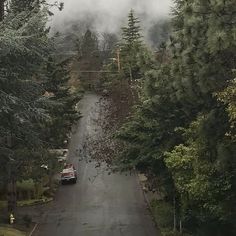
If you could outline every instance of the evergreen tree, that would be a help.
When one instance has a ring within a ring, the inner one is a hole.
[[[131,49],[136,44],[137,44],[141,45],[142,41],[141,40],[142,37],[140,33],[141,29],[141,28],[139,25],[140,22],[138,18],[134,16],[134,11],[131,9],[128,15],[128,24],[127,26],[122,28],[122,39],[124,42],[124,49]]]
[[[77,91],[72,91],[69,85],[69,81],[70,77],[68,69],[68,62],[64,61],[57,64],[52,56],[48,62],[47,69],[47,73],[48,79],[45,85],[45,90],[46,90],[52,105],[50,106],[49,111],[50,119],[43,131],[44,138],[43,139],[47,141],[50,147],[58,148],[65,146],[64,141],[68,139],[68,135],[73,125],[78,120],[80,116],[79,112],[76,107],[76,106],[80,99],[81,95]]]
[[[88,29],[85,33],[82,39],[81,45],[80,49],[83,57],[91,57],[97,54],[98,54],[98,39],[96,35],[92,31]]]
[[[80,58],[79,63],[79,69],[86,72],[80,74],[80,81],[85,89],[94,89],[98,83],[99,79],[97,73],[89,72],[92,71],[99,71],[102,66],[102,60],[98,44],[98,36],[93,32],[92,32],[89,28],[78,42],[77,40],[77,47],[79,50],[79,54]]]
[[[39,0],[11,0],[10,5],[10,11],[16,13],[20,13],[26,10],[32,11],[35,7],[36,8],[38,9],[34,9],[37,11],[41,4],[41,1]]]
[[[127,26],[122,28],[122,39],[120,45],[120,51],[121,57],[120,55],[121,61],[120,59],[122,71],[124,73],[125,77],[131,81],[141,78],[140,69],[138,64],[139,56],[142,52],[143,48],[142,37],[140,31],[141,31],[141,27],[139,25],[139,19],[134,16],[134,12],[135,11],[131,10],[128,16],[128,24]]]
[[[43,96],[45,92],[42,86],[43,74],[45,74],[44,66],[45,60],[50,54],[51,43],[47,36],[46,25],[47,16],[45,10],[31,11],[25,8],[25,11],[17,13],[9,12],[0,24],[0,61],[1,65],[0,72],[0,134],[1,138],[0,143],[0,151],[1,155],[0,162],[4,171],[1,171],[0,180],[4,183],[8,182],[9,185],[15,186],[16,180],[22,178],[25,169],[30,167],[34,159],[40,155],[33,155],[45,146],[40,138],[40,131],[39,126],[49,118],[46,110],[47,98]],[[9,202],[9,210],[14,210],[16,199],[16,193],[8,192]],[[30,152],[32,155],[26,155]]]
[[[1,87],[1,113],[2,117],[1,122],[2,130],[9,129],[6,133],[19,132],[27,133],[31,128],[27,129],[23,126],[27,125],[31,126],[30,121],[34,122],[38,118],[43,118],[44,114],[41,108],[41,103],[40,99],[43,94],[43,90],[37,80],[32,78],[36,75],[35,74],[43,72],[42,69],[43,58],[50,52],[49,47],[50,44],[46,37],[46,33],[44,30],[45,23],[44,19],[45,16],[43,12],[39,12],[39,13],[27,16],[19,15],[16,16],[8,15],[1,26],[1,34],[2,34],[0,43],[1,47]],[[27,144],[29,140],[33,141],[34,139],[29,138],[24,140],[19,137],[18,141]],[[21,26],[24,20],[28,25]],[[7,115],[10,118],[6,119]]]

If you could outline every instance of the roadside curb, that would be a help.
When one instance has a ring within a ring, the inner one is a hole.
[[[38,224],[37,222],[31,231],[28,236],[32,236],[36,229],[37,229],[38,225]]]
[[[144,199],[147,205],[148,210],[150,213],[150,215],[152,219],[154,224],[158,230],[159,232],[160,230],[156,221],[154,217],[153,213],[151,209],[151,204],[145,192],[144,187],[142,183],[143,182],[145,181],[141,179],[141,174],[137,172],[139,171],[135,170],[135,175],[137,176],[137,180],[140,187],[143,195],[144,197]]]
[[[20,205],[19,204],[18,208],[23,208],[37,206],[41,205],[45,205],[55,200],[53,199],[55,198],[52,198],[46,201],[41,201],[30,204]]]
[[[144,192],[144,187],[142,183],[143,181],[141,179],[140,172],[139,174],[136,170],[135,172],[138,179],[138,182],[141,188],[145,201],[147,204],[150,211],[151,211],[151,204],[149,200],[146,195],[145,190]]]

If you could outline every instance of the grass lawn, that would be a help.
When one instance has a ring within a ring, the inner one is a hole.
[[[0,236],[26,236],[26,233],[20,231],[12,228],[4,227],[0,227]]]
[[[40,204],[47,203],[53,200],[53,198],[48,198],[44,197],[46,198],[38,199],[25,200],[19,201],[17,202],[17,206],[32,206],[36,204]]]

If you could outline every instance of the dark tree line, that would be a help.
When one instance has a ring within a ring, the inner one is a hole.
[[[49,14],[49,6],[46,1],[20,0],[13,0],[9,2],[9,9],[1,16],[2,20],[0,24],[0,129],[0,182],[3,187],[8,183],[9,210],[14,209],[15,199],[15,184],[16,180],[32,178],[39,181],[43,173],[40,167],[43,164],[50,164],[49,149],[63,147],[63,143],[68,137],[72,124],[80,117],[75,107],[80,97],[76,94],[72,94],[68,86],[69,74],[65,62],[58,63],[58,59],[55,56],[55,44],[53,38],[49,38],[48,34],[49,30],[46,26]]]

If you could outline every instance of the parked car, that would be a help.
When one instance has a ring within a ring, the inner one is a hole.
[[[72,165],[74,164],[65,164],[65,166],[62,172],[61,173],[61,182],[62,184],[69,183],[76,183],[77,181],[77,172],[74,166]]]

